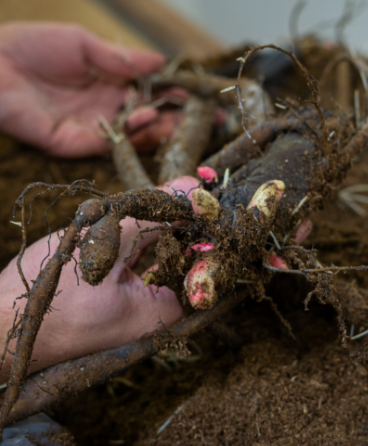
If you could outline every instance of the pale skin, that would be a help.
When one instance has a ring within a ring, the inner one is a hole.
[[[183,308],[172,291],[162,286],[158,291],[156,286],[144,287],[141,278],[131,272],[131,268],[138,259],[145,247],[159,238],[159,231],[146,234],[138,243],[134,256],[125,264],[124,259],[130,254],[132,241],[138,233],[139,229],[134,219],[127,218],[121,222],[122,231],[119,258],[112,270],[100,286],[93,287],[81,280],[78,287],[74,269],[74,261],[69,262],[63,269],[58,289],[63,291],[55,297],[52,304],[54,310],[46,315],[37,338],[32,358],[37,360],[31,363],[30,372],[36,371],[47,366],[94,352],[117,347],[140,337],[149,332],[162,329],[161,321],[168,326],[183,317]],[[25,289],[18,273],[15,257],[0,275],[0,312],[1,316],[0,335],[0,346],[4,345],[8,330],[12,325],[14,317],[13,301],[24,293]],[[32,245],[26,250],[22,263],[22,267],[27,280],[35,279],[39,272],[41,263],[47,252],[47,236]],[[181,177],[161,188],[172,195],[172,188],[186,193],[198,185],[198,181],[191,177]],[[0,374],[0,382],[7,381],[13,356],[7,354],[7,359]],[[51,243],[51,252],[55,251],[58,241],[54,232]],[[156,223],[140,222],[140,228],[153,227]],[[16,304],[22,309],[26,302],[23,298]],[[11,342],[10,350],[14,349],[15,341]],[[78,249],[74,255],[78,258]]]
[[[126,104],[127,92],[123,82],[139,74],[147,74],[160,68],[165,61],[161,54],[124,49],[102,40],[83,29],[72,25],[15,23],[0,27],[0,130],[41,148],[54,155],[65,157],[79,157],[105,153],[108,143],[96,133],[98,127],[97,116],[102,114],[110,121],[117,111]],[[139,230],[134,219],[127,218],[121,222],[122,232],[119,258],[109,275],[100,286],[92,287],[81,280],[78,287],[73,260],[64,267],[58,289],[63,291],[55,297],[52,304],[53,310],[45,317],[34,348],[30,373],[56,363],[98,351],[113,348],[139,338],[145,334],[162,328],[161,320],[167,326],[183,317],[183,309],[174,293],[166,288],[144,287],[141,278],[132,273],[131,268],[147,245],[157,240],[159,232],[152,232],[139,241],[135,254],[126,265],[123,260],[130,252],[132,242]],[[175,119],[170,114],[160,115],[156,110],[146,107],[132,115],[125,127],[139,150],[150,150],[163,137],[171,136]],[[14,317],[13,302],[26,291],[16,268],[16,258],[0,273],[0,355],[3,350],[7,332],[12,326]],[[47,252],[47,239],[43,238],[27,248],[21,264],[27,281],[34,280],[38,275],[41,263]],[[198,181],[190,177],[182,177],[161,188],[171,194],[172,188],[186,192],[198,185]],[[8,353],[0,377],[0,383],[7,381],[13,357]],[[51,253],[55,250],[58,242],[56,234],[52,234]],[[24,308],[25,299],[17,300],[16,307]],[[154,223],[140,222],[141,227],[155,226]],[[9,347],[12,352],[16,343],[13,339]]]
[[[164,56],[156,52],[132,50],[103,40],[79,26],[53,23],[37,23],[18,22],[0,26],[0,130],[43,149],[52,154],[63,157],[79,157],[104,154],[108,146],[107,141],[101,137],[98,118],[101,114],[109,121],[113,119],[117,111],[124,107],[129,97],[126,82],[139,76],[148,74],[161,68],[165,62]],[[145,106],[133,113],[126,125],[126,129],[137,149],[141,151],[152,150],[163,137],[168,137],[172,132],[176,117],[171,113],[160,114],[153,108]]]
[[[160,54],[130,50],[105,42],[87,31],[73,25],[15,23],[0,27],[0,130],[43,149],[50,154],[65,157],[79,157],[102,154],[107,151],[107,141],[98,135],[98,116],[102,114],[108,121],[126,104],[127,92],[124,83],[136,75],[152,73],[163,65],[164,59]],[[139,242],[136,253],[126,265],[123,259],[130,253],[132,241],[139,232],[135,220],[128,218],[121,222],[122,230],[120,256],[113,269],[101,285],[94,288],[82,281],[77,285],[73,261],[67,264],[63,270],[58,290],[63,291],[56,296],[52,304],[53,310],[45,317],[34,348],[30,373],[56,363],[106,349],[117,347],[163,327],[162,322],[168,326],[183,317],[183,308],[174,293],[167,288],[143,287],[142,279],[133,274],[131,268],[146,246],[158,239],[158,231],[147,234]],[[148,151],[155,147],[161,139],[170,137],[177,119],[172,113],[161,114],[152,108],[145,107],[132,114],[125,128],[138,151]],[[12,326],[14,318],[13,301],[26,292],[13,259],[0,275],[0,356],[3,350],[8,331]],[[37,277],[41,263],[47,252],[47,239],[41,239],[26,250],[22,264],[23,270],[28,281]],[[181,177],[162,188],[172,194],[172,188],[186,193],[198,186],[198,181],[190,177]],[[0,383],[7,381],[13,357],[8,354],[0,375]],[[51,242],[51,253],[55,250],[58,240],[54,233]],[[25,303],[25,298],[17,301],[21,313]],[[154,223],[140,222],[141,227],[155,226]],[[15,340],[10,343],[10,350],[14,352]],[[221,116],[217,116],[217,122],[221,122]]]

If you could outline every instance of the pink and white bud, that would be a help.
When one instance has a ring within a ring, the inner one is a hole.
[[[194,250],[194,251],[205,252],[211,251],[214,248],[214,244],[212,243],[197,243],[190,248]]]
[[[205,178],[206,180],[213,181],[217,182],[218,180],[217,172],[213,169],[210,167],[204,166],[206,167],[199,167],[198,166],[197,171],[199,175],[202,179]]]
[[[272,219],[276,212],[277,206],[275,206],[275,202],[271,200],[272,196],[276,198],[276,205],[280,201],[285,190],[285,185],[283,181],[277,180],[273,180],[265,183],[260,186],[254,194],[247,208],[250,209],[256,207],[263,213],[268,220]]]
[[[296,232],[295,241],[296,245],[300,245],[309,235],[311,232],[313,228],[313,224],[311,220],[309,219],[305,219],[299,226]]]
[[[220,205],[217,199],[214,197],[207,191],[201,189],[197,189],[193,192],[192,199],[192,205],[193,209],[196,214],[200,214],[209,219],[217,219],[219,215],[220,209]]]
[[[194,265],[185,278],[184,285],[187,292],[188,298],[193,308],[198,309],[207,309],[213,306],[217,299],[217,294],[215,290],[215,276],[218,270],[219,266],[216,262],[209,260],[202,260]]]
[[[282,269],[289,269],[287,264],[286,261],[279,256],[275,255],[270,255],[269,258],[269,264],[274,267]]]

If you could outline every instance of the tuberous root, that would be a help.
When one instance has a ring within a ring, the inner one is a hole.
[[[79,263],[83,280],[93,286],[100,284],[110,271],[118,257],[120,244],[120,235],[121,229],[119,225],[119,216],[112,210],[111,210],[87,231],[81,243],[80,252],[80,261]]]

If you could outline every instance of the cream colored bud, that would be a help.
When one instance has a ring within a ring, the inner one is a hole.
[[[217,199],[214,197],[207,191],[200,189],[196,189],[192,195],[192,205],[193,209],[196,214],[200,214],[209,219],[217,219],[219,215],[220,209],[220,205]]]
[[[255,193],[252,198],[247,208],[250,209],[256,207],[264,214],[267,219],[273,218],[275,214],[277,208],[277,204],[281,199],[285,189],[285,185],[283,181],[277,180],[273,180],[265,183],[260,186]],[[271,198],[276,197],[276,202]]]

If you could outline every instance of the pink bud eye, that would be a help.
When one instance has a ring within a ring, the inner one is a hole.
[[[193,307],[199,309],[205,309],[206,307],[206,296],[201,285],[198,283],[196,284],[197,288],[197,292],[193,295],[188,296],[190,302]]]
[[[217,174],[215,170],[209,167],[199,167],[198,166],[197,171],[199,175],[202,179],[204,178],[209,181],[217,181],[218,179]]]
[[[270,255],[269,258],[269,262],[271,266],[282,269],[289,269],[288,265],[287,265],[286,261],[279,256],[275,255]]]
[[[313,228],[313,224],[311,220],[309,219],[305,219],[299,226],[296,232],[295,241],[296,245],[300,245],[309,235],[311,232]]]
[[[194,245],[190,248],[193,249],[195,251],[206,252],[212,250],[214,246],[212,243],[199,243]]]
[[[188,273],[185,279],[184,284],[189,301],[194,308],[201,309],[211,308],[217,299],[217,294],[215,290],[215,283],[214,278],[220,266],[215,261],[203,260],[193,266],[191,270]]]

